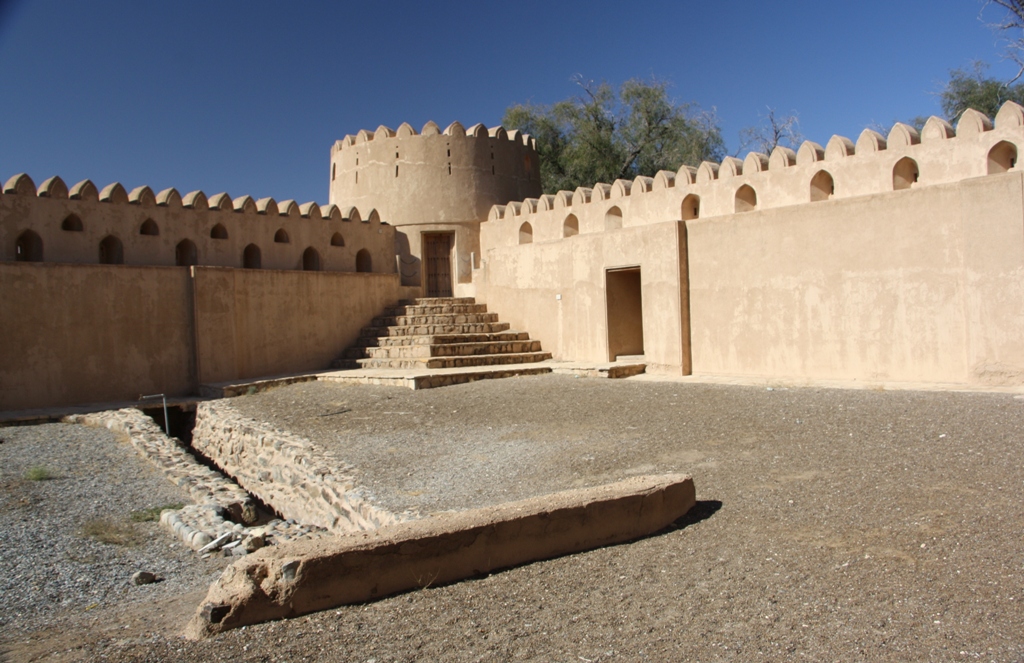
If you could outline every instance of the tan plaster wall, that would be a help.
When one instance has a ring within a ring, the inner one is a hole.
[[[182,268],[0,263],[0,410],[6,410],[135,399],[142,394],[165,392],[170,395],[186,395],[192,387],[191,316],[188,269]]]
[[[476,272],[477,298],[517,329],[526,330],[558,359],[573,359],[604,362],[609,360],[608,327],[606,308],[606,269],[639,266],[641,271],[644,347],[650,370],[681,372],[683,364],[683,337],[680,286],[679,241],[676,221],[605,232],[582,234],[566,239],[550,239],[523,245],[496,246],[492,234],[503,234],[508,229],[489,221],[482,226],[481,245],[494,247],[484,252],[482,268]]]
[[[454,242],[452,256],[452,280],[455,296],[473,296],[471,292],[465,295],[458,294],[458,288],[472,283],[472,268],[479,265],[480,257],[479,234],[480,222],[469,222],[456,224],[422,224],[401,226],[396,229],[396,254],[403,285],[412,286],[426,286],[422,259],[423,233],[454,233]]]
[[[365,131],[335,143],[331,156],[332,171],[330,202],[343,208],[353,204],[366,216],[375,208],[383,220],[395,225],[475,222],[485,217],[493,204],[540,195],[539,162],[532,140],[518,133],[511,136],[498,128],[489,131],[480,125],[470,128],[470,134],[458,123],[453,123],[441,134],[431,122],[420,135],[410,128],[394,132],[382,126],[374,134]]]
[[[325,368],[356,340],[362,327],[387,306],[407,296],[396,275],[197,268],[196,273],[196,297],[198,304],[198,344],[200,351],[200,373],[203,384]]]
[[[473,295],[472,267],[479,264],[479,224],[494,204],[540,195],[539,160],[533,140],[517,132],[510,134],[498,127],[489,130],[480,125],[465,129],[455,122],[442,132],[431,122],[419,133],[405,124],[396,132],[382,126],[374,133],[364,131],[337,142],[332,149],[330,200],[344,212],[351,206],[357,207],[364,216],[375,210],[384,220],[398,228],[396,248],[404,285],[423,286],[421,236],[423,232],[455,231],[453,286],[457,295]]]
[[[43,241],[43,262],[98,264],[100,241],[109,234],[117,237],[123,244],[124,264],[175,266],[177,244],[186,238],[196,244],[198,265],[242,267],[244,247],[253,243],[260,248],[262,269],[303,270],[303,252],[311,246],[318,252],[322,271],[356,272],[356,253],[363,248],[369,250],[375,273],[396,273],[394,228],[379,222],[348,221],[335,207],[320,208],[313,203],[303,206],[305,217],[297,205],[282,202],[281,208],[273,201],[263,201],[263,212],[247,197],[237,201],[238,210],[227,200],[225,209],[208,205],[204,197],[198,198],[193,207],[185,207],[176,192],[163,204],[157,204],[151,193],[132,203],[122,194],[105,201],[92,194],[76,200],[60,194],[37,195],[34,184],[28,179],[21,193],[9,191],[0,196],[0,261],[14,261],[17,237],[27,228],[36,232]],[[72,213],[82,220],[83,230],[79,232],[61,230],[62,222]],[[141,235],[140,228],[148,218],[157,224],[159,236]],[[210,232],[218,224],[222,225],[229,236],[225,239],[213,239]],[[275,243],[275,234],[282,229],[288,234],[288,243]],[[335,233],[341,233],[345,246],[332,246],[331,241]]]
[[[534,241],[553,241],[563,237],[563,222],[571,214],[578,218],[580,235],[604,232],[606,212],[615,206],[621,210],[623,228],[685,218],[682,212],[683,200],[692,195],[700,199],[699,219],[730,217],[736,213],[736,192],[745,185],[756,191],[757,210],[821,204],[828,201],[812,202],[811,181],[823,170],[831,174],[835,187],[831,202],[893,192],[893,168],[902,158],[912,158],[919,168],[919,181],[910,188],[921,189],[988,175],[992,148],[1004,142],[1014,146],[1020,156],[1024,156],[1024,108],[1008,101],[993,122],[972,110],[954,128],[934,117],[919,136],[912,128],[897,124],[887,137],[872,137],[867,130],[857,141],[836,136],[824,147],[807,141],[797,153],[779,147],[771,156],[751,154],[744,161],[728,156],[721,164],[707,163],[696,169],[682,166],[677,172],[662,171],[655,177],[596,184],[568,192],[494,206],[487,215],[488,222],[504,230],[490,232],[482,248],[517,245],[520,226],[527,221],[533,227]]]
[[[1008,173],[931,187],[741,214],[731,218],[688,222],[693,371],[704,374],[997,384],[1020,384],[1024,375],[1024,356],[1018,341],[1024,333],[1024,218],[1022,174]]]
[[[194,267],[196,306],[193,310],[192,279],[190,268],[0,262],[0,411],[130,400],[156,392],[177,396],[196,393],[194,338],[198,330],[200,382],[208,383],[327,368],[357,337],[361,328],[388,305],[409,296],[396,275],[235,269]]]

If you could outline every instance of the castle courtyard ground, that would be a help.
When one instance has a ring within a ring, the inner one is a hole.
[[[105,430],[58,424],[0,428],[0,552],[7,577],[0,580],[0,657],[4,660],[212,661],[389,661],[950,660],[1018,661],[1024,658],[1024,453],[1024,398],[1011,394],[764,387],[641,380],[599,380],[552,375],[488,381],[425,391],[309,382],[233,399],[230,405],[250,416],[326,444],[354,468],[366,497],[391,511],[432,512],[475,507],[642,474],[687,471],[696,482],[698,505],[670,530],[635,542],[544,561],[441,587],[432,586],[379,601],[232,631],[202,642],[186,642],[178,635],[226,559],[199,560],[152,523],[140,524],[142,541],[132,547],[100,545],[77,534],[106,505],[113,518],[178,498],[169,484],[166,493],[130,447]],[[142,566],[165,576],[163,584],[134,587],[128,577]],[[28,467],[47,464],[59,478],[34,483],[21,478]],[[50,580],[70,576],[66,589]]]

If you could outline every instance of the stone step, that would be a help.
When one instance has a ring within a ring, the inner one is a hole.
[[[541,362],[551,358],[551,354],[547,352],[525,352],[521,353],[486,355],[478,355],[447,357],[413,358],[372,358],[353,360],[340,360],[336,363],[346,362],[353,362],[361,368],[368,369],[428,369],[455,368]],[[346,366],[336,366],[340,368]]]
[[[361,336],[357,341],[355,347],[361,348],[372,347],[392,347],[416,345],[434,345],[458,343],[476,343],[489,342],[498,343],[529,340],[528,332],[512,331],[505,332],[458,334],[436,334],[405,336]]]
[[[447,323],[398,326],[373,326],[364,328],[361,333],[360,341],[371,338],[402,337],[409,336],[446,335],[479,334],[488,334],[509,331],[510,323],[500,322],[487,322],[485,323]]]
[[[433,315],[462,314],[485,313],[487,312],[486,304],[447,304],[443,305],[405,305],[391,306],[386,308],[383,314],[385,316],[410,316]]]
[[[541,350],[540,342],[535,340],[516,340],[502,343],[489,341],[473,343],[416,344],[376,347],[350,348],[345,354],[345,358],[351,359],[370,358],[413,358],[446,357],[481,355],[495,355],[528,352],[537,352]]]
[[[439,305],[468,304],[475,304],[475,298],[471,297],[433,297],[435,298],[428,297],[426,298],[417,298],[412,300],[412,305],[426,305],[424,306]]]
[[[462,314],[418,315],[379,316],[374,318],[370,325],[374,327],[411,326],[420,325],[457,324],[490,323],[498,323],[498,315],[494,313],[467,313]]]
[[[327,374],[320,376],[322,380],[353,384],[366,384],[396,386],[401,386],[413,389],[427,389],[466,383],[486,379],[495,379],[544,374],[551,373],[551,368],[547,366],[524,365],[526,366],[508,365],[488,368],[481,368],[412,375],[391,374],[387,371],[357,370],[347,373]]]

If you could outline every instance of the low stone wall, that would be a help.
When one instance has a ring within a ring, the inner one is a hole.
[[[178,538],[197,551],[226,534],[237,540],[255,536],[268,543],[313,538],[326,534],[325,530],[313,526],[275,521],[259,527],[250,528],[223,516],[230,514],[240,520],[244,514],[254,514],[254,504],[249,494],[235,483],[197,461],[176,438],[167,437],[150,417],[133,407],[119,410],[76,415],[65,418],[66,422],[103,427],[121,435],[145,458],[154,464],[173,483],[186,488],[195,503],[178,510],[164,510],[159,521]]]
[[[262,550],[227,567],[210,591],[187,628],[186,636],[194,640],[248,624],[296,616],[341,605],[361,602],[432,584],[443,584],[503,568],[632,540],[661,530],[685,514],[695,503],[695,488],[690,476],[674,474],[650,477],[636,477],[603,486],[565,491],[492,507],[410,521],[369,532],[293,544]]]
[[[399,522],[400,517],[370,504],[355,490],[352,468],[309,440],[271,427],[241,415],[224,402],[208,402],[198,405],[192,447],[210,459],[248,491],[271,506],[286,518],[326,528],[335,533],[349,533],[370,530]]]

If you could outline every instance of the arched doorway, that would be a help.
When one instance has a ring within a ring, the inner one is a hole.
[[[43,244],[42,240],[38,234],[31,230],[26,230],[19,235],[16,241],[15,254],[15,260],[21,262],[43,262]]]
[[[312,247],[308,247],[303,253],[302,262],[302,269],[305,271],[320,271],[320,257],[318,252]]]
[[[372,271],[372,259],[370,253],[367,249],[361,249],[356,256],[356,272],[363,272],[367,273]]]
[[[120,240],[115,236],[109,235],[100,242],[99,249],[99,260],[100,264],[124,264],[123,246]]]
[[[178,266],[195,266],[198,262],[197,247],[192,241],[185,239],[177,244],[175,255],[175,264]]]
[[[243,251],[243,268],[250,269],[261,269],[261,250],[256,244],[248,244]]]

